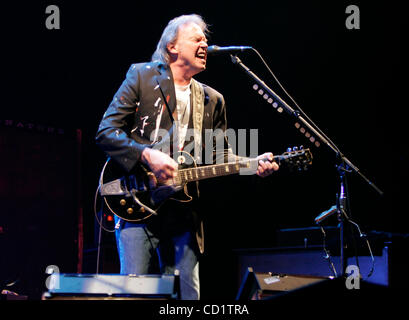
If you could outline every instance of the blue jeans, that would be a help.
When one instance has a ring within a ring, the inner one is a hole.
[[[160,273],[169,274],[173,274],[176,269],[179,270],[180,278],[180,291],[182,300],[199,300],[200,296],[198,251],[195,233],[189,230],[175,233],[161,232],[157,233],[155,228],[150,228],[150,224],[137,224],[121,220],[118,228],[116,231],[116,239],[120,263],[120,274],[156,274]],[[115,223],[118,225],[119,218],[115,216]]]

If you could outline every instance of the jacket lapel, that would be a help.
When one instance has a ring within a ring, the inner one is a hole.
[[[173,76],[170,68],[166,68],[162,65],[159,65],[158,68],[159,75],[156,76],[156,81],[161,93],[164,103],[166,107],[166,111],[168,114],[173,123],[173,117],[172,115],[176,108],[176,97],[174,84],[173,80]]]

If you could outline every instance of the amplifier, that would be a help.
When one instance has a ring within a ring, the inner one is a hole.
[[[136,275],[106,274],[63,274],[55,273],[51,274],[47,280],[48,291],[43,294],[42,300],[57,299],[59,300],[64,299],[105,299],[103,300],[116,299],[180,299],[179,275],[177,271],[174,275],[169,274],[157,275]]]
[[[264,300],[276,296],[281,293],[287,292],[323,282],[334,278],[332,277],[324,277],[300,275],[279,274],[268,272],[269,273],[254,272],[252,267],[248,267],[248,268],[235,300]]]

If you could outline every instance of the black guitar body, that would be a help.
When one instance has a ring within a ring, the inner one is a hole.
[[[127,221],[142,223],[143,221],[156,214],[164,202],[168,200],[171,201],[188,202],[193,199],[187,192],[187,185],[182,183],[180,179],[176,178],[169,181],[158,181],[151,171],[140,163],[129,173],[124,170],[112,159],[108,159],[101,174],[100,183],[100,193],[103,198],[109,210],[114,214]],[[192,156],[187,153],[182,151],[174,157],[178,164],[178,171],[189,168],[195,168],[196,164]]]

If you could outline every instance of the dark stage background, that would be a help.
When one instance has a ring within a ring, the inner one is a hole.
[[[50,1],[3,6],[1,10],[2,54],[1,64],[2,90],[1,125],[8,119],[76,130],[80,128],[82,135],[80,202],[83,210],[84,252],[83,272],[95,273],[97,236],[93,208],[93,201],[100,171],[105,160],[104,155],[94,146],[94,137],[100,120],[131,64],[149,60],[163,29],[171,18],[182,14],[199,13],[209,23],[211,32],[209,44],[223,45],[250,45],[258,50],[287,90],[303,109],[357,167],[385,193],[381,198],[370,185],[355,174],[347,175],[352,217],[365,232],[376,231],[404,234],[409,232],[406,204],[408,171],[408,151],[406,137],[407,50],[403,48],[408,18],[399,4],[389,1],[376,2],[278,1],[261,2],[249,1],[171,2],[167,4],[150,1]],[[253,81],[238,67],[232,64],[228,55],[208,57],[208,69],[196,78],[223,93],[227,103],[229,128],[259,129],[259,152],[283,153],[288,146],[301,145],[311,148],[314,158],[312,167],[308,172],[293,173],[283,169],[267,178],[236,176],[203,183],[203,194],[208,213],[206,224],[206,249],[201,266],[203,297],[234,297],[236,293],[236,273],[233,248],[268,248],[276,245],[276,230],[313,226],[315,216],[334,205],[339,187],[335,155],[324,146],[317,148],[294,127],[294,119],[273,109],[252,89]],[[243,62],[260,77],[288,103],[293,106],[253,51],[239,54]],[[118,272],[113,234],[104,232],[102,246],[103,256],[99,272]],[[59,6],[61,17],[61,30],[48,30],[45,26],[45,8],[52,4]],[[350,4],[359,5],[361,19],[359,30],[347,30],[345,8]],[[69,263],[59,266],[61,272],[77,272]],[[65,240],[54,234],[52,240],[57,248]],[[60,230],[64,228],[62,221],[48,228]],[[9,214],[7,205],[1,205],[2,216]],[[46,260],[47,252],[43,250],[36,258]],[[336,226],[336,217],[331,217],[327,223]],[[11,170],[13,165],[9,160],[7,166],[1,170]],[[10,246],[14,244],[3,240],[3,245]],[[3,254],[2,259],[7,264],[8,257]],[[73,209],[72,215],[77,219],[77,211]]]

